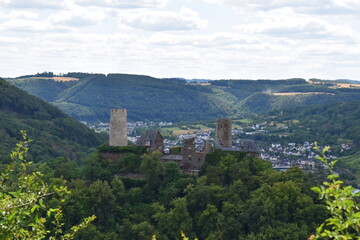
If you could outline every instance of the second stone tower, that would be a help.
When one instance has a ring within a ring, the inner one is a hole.
[[[232,121],[229,119],[218,119],[216,122],[216,139],[215,144],[220,145],[224,147],[228,147],[231,148],[232,146]]]

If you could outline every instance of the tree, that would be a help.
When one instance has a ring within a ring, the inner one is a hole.
[[[331,148],[327,147],[320,151],[316,142],[314,149],[318,151],[321,155],[317,158],[327,166],[331,173],[328,177],[331,182],[324,182],[322,186],[312,188],[313,191],[319,194],[319,198],[324,200],[331,215],[328,219],[317,228],[316,235],[312,235],[309,239],[360,239],[360,203],[355,200],[360,197],[360,192],[355,190],[352,186],[343,186],[343,181],[338,180],[338,176],[334,174],[333,168],[337,162],[337,160],[329,162],[324,154]]]
[[[197,224],[199,229],[200,229],[199,234],[202,239],[208,239],[208,237],[213,236],[218,236],[217,239],[221,239],[223,234],[221,229],[223,220],[224,220],[224,216],[220,213],[219,213],[217,208],[214,205],[208,204],[206,209],[202,212],[198,220]]]
[[[140,168],[141,172],[145,174],[146,181],[150,189],[152,189],[156,187],[160,183],[160,179],[159,177],[162,173],[163,172],[163,168],[160,162],[160,157],[161,153],[157,151],[156,151],[149,154],[145,154],[142,156],[142,160]]]
[[[192,219],[188,211],[187,207],[186,198],[177,198],[172,201],[173,208],[168,212],[166,213],[163,208],[158,206],[159,210],[155,216],[155,220],[158,221],[158,225],[162,232],[162,236],[166,236],[170,239],[178,239],[181,232],[185,232],[186,235],[193,237],[194,235],[192,231],[193,227],[192,226]]]
[[[172,183],[170,182],[175,182],[179,180],[181,176],[180,171],[179,165],[177,163],[171,162],[167,162],[169,163],[165,163],[164,183],[165,184]]]
[[[16,149],[11,154],[12,162],[8,164],[6,170],[0,174],[0,239],[58,239],[73,239],[76,233],[81,229],[85,228],[89,223],[95,219],[95,216],[87,217],[78,225],[71,227],[70,231],[66,233],[63,231],[62,212],[61,204],[64,200],[64,196],[70,192],[64,185],[52,186],[42,181],[43,174],[37,171],[31,173],[30,168],[33,162],[28,162],[25,157],[28,151],[28,145],[31,141],[27,139],[26,132],[21,130],[23,139],[16,145]],[[55,207],[51,208],[49,201],[57,202]]]

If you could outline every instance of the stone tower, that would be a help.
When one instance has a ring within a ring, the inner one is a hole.
[[[109,142],[109,146],[127,146],[127,141],[128,143],[127,136],[127,113],[126,109],[111,109],[110,120],[110,125]]]
[[[218,119],[216,122],[216,139],[215,143],[220,145],[224,147],[232,147],[232,121],[229,119]]]

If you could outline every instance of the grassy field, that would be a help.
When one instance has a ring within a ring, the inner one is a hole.
[[[280,96],[286,96],[301,95],[317,94],[322,94],[335,95],[334,93],[318,92],[285,92],[283,93],[271,93],[271,95]]]
[[[360,84],[355,84],[349,83],[351,84],[340,83],[338,83],[336,84],[338,88],[359,88],[360,86]]]
[[[175,134],[173,135],[180,135],[190,133],[192,133],[200,130],[204,131],[208,131],[212,129],[204,125],[198,124],[195,125],[189,125],[191,126],[185,125],[176,127],[166,128],[163,129],[171,131]],[[188,129],[185,129],[186,128]]]
[[[60,81],[64,82],[71,81],[76,81],[80,80],[78,78],[66,77],[32,77],[29,79],[51,79],[55,81]]]
[[[245,118],[243,119],[233,120],[232,123],[232,127],[233,129],[238,128],[238,129],[253,123],[253,121],[254,120]]]

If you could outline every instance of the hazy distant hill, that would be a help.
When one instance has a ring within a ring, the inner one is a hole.
[[[81,154],[88,152],[92,147],[96,147],[100,144],[106,141],[106,137],[95,133],[79,122],[63,113],[55,107],[32,95],[11,85],[4,80],[0,78],[0,160],[8,159],[8,155],[14,147],[20,136],[20,130],[27,130],[29,138],[33,140],[31,144],[30,151],[32,157],[34,161],[47,160],[54,157],[65,156],[75,159],[79,158]]]
[[[218,80],[207,83],[196,82],[190,83],[181,79],[160,79],[147,76],[123,74],[108,74],[68,73],[61,77],[74,78],[78,80],[63,82],[54,79],[54,74],[45,73],[32,76],[26,76],[16,79],[9,79],[9,81],[21,88],[57,106],[65,112],[80,120],[93,121],[108,121],[110,108],[127,108],[129,121],[141,120],[164,121],[187,121],[210,120],[226,117],[246,117],[264,113],[270,110],[290,108],[335,102],[360,100],[360,89],[352,88],[335,88],[335,82],[325,81],[316,84],[300,79],[278,80],[274,81],[268,80]]]

